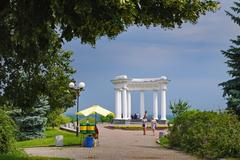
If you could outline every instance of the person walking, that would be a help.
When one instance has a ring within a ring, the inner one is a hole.
[[[147,125],[147,111],[145,111],[144,116],[142,122],[143,122],[142,127],[143,125],[143,135],[146,135]]]
[[[157,122],[155,118],[154,117],[153,115],[152,117],[151,123],[151,127],[153,134],[153,136],[155,136],[155,132],[157,124]]]

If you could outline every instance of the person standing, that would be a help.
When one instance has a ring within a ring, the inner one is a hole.
[[[155,120],[154,116],[152,116],[151,124],[151,128],[153,133],[153,136],[155,136],[155,132],[157,123],[156,118]]]
[[[147,111],[145,111],[144,116],[142,122],[143,122],[142,127],[143,125],[143,135],[146,135],[147,125]]]
[[[95,133],[93,134],[94,140],[94,146],[99,146],[99,131],[96,124],[95,125]]]

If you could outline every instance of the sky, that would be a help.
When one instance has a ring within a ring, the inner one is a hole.
[[[81,92],[80,99],[80,110],[88,107],[94,104],[98,104],[114,112],[115,102],[114,86],[110,81],[119,75],[126,75],[130,78],[156,78],[164,75],[168,77],[171,81],[168,86],[167,97],[167,114],[171,113],[169,107],[170,102],[176,102],[180,99],[186,101],[194,108],[202,110],[217,110],[226,108],[226,100],[222,97],[223,89],[217,85],[227,80],[230,78],[227,72],[226,58],[222,55],[221,50],[227,50],[231,44],[229,40],[235,38],[239,33],[239,27],[225,14],[225,10],[230,11],[230,7],[233,6],[233,0],[221,0],[221,9],[214,13],[210,12],[205,15],[200,17],[197,24],[193,25],[188,23],[179,28],[172,30],[166,30],[159,27],[151,27],[148,29],[134,26],[129,28],[114,39],[110,40],[105,37],[98,40],[95,48],[89,45],[81,44],[79,39],[75,39],[70,42],[64,44],[63,48],[66,50],[71,50],[75,53],[72,58],[72,65],[77,71],[73,78],[78,82],[84,81],[86,85],[85,91]],[[132,93],[132,113],[139,113],[140,109],[140,95],[137,91]],[[145,92],[145,107],[148,113],[152,113],[152,92]],[[76,113],[76,106],[67,110],[67,113]],[[160,109],[160,100],[159,102],[159,111]]]

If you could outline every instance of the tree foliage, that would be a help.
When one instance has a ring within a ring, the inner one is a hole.
[[[34,37],[37,39],[30,39],[30,41],[39,39],[43,44],[50,41],[42,42],[42,40],[47,40],[49,35],[49,30],[53,30],[58,29],[60,34],[59,37],[70,41],[74,36],[80,38],[83,43],[95,44],[97,38],[105,36],[112,38],[124,31],[130,26],[134,25],[155,26],[159,26],[165,28],[174,28],[181,25],[186,22],[196,23],[200,15],[204,14],[209,11],[214,11],[219,7],[217,1],[209,0],[151,0],[147,1],[141,0],[105,0],[107,1],[95,0],[91,1],[85,0],[78,1],[68,0],[54,0],[32,1],[30,2],[26,0],[3,0],[0,10],[0,17],[2,22],[8,22],[6,23],[1,23],[1,30],[4,30],[3,35],[7,36],[7,39],[11,41],[10,38],[13,34],[15,38],[23,38],[19,43],[23,42],[27,43],[28,37]]]
[[[21,59],[18,54],[14,55],[11,57],[6,57],[1,64],[6,70],[6,76],[2,77],[1,81],[4,85],[0,87],[4,92],[0,96],[0,103],[4,106],[11,106],[4,109],[19,109],[17,113],[12,116],[19,127],[20,131],[18,135],[18,139],[23,140],[27,139],[40,138],[44,136],[43,132],[47,121],[46,117],[57,109],[59,109],[63,112],[74,104],[75,94],[68,91],[68,85],[75,70],[70,65],[72,52],[65,52],[61,50],[61,46],[57,39],[56,34],[52,33],[52,39],[51,43],[45,55],[37,60],[28,61],[27,59]],[[37,50],[36,53],[40,53]],[[44,98],[44,104],[43,101],[43,96]]]
[[[180,100],[176,103],[177,102],[170,103],[170,108],[172,112],[174,117],[180,116],[181,114],[185,112],[189,109],[192,107],[188,104],[188,103],[181,100]]]
[[[0,95],[0,99],[2,99],[1,103],[10,103],[15,108],[21,108],[23,112],[29,112],[36,103],[38,101],[39,97],[43,95],[48,96],[48,100],[50,105],[53,110],[57,107],[66,109],[73,105],[75,97],[73,93],[68,92],[68,84],[71,80],[72,75],[75,71],[70,65],[72,52],[65,52],[60,49],[61,45],[57,40],[56,34],[52,33],[52,39],[51,44],[44,55],[38,56],[34,60],[26,59],[17,54],[10,57],[5,57],[1,64],[4,69],[7,69],[3,72],[7,75],[1,77],[2,83],[0,90],[5,91]],[[37,50],[36,53],[39,54],[40,50]]]
[[[41,96],[37,102],[33,107],[30,112],[27,113],[27,114],[20,109],[10,111],[9,115],[10,115],[18,126],[19,128],[17,136],[18,141],[19,140],[28,140],[38,138],[42,138],[46,135],[44,135],[45,128],[47,121],[47,114],[49,111],[50,107],[48,104],[47,98],[43,96]]]
[[[103,122],[107,122],[111,123],[113,121],[114,115],[112,114],[108,114],[110,115],[104,116],[100,115],[100,121]]]
[[[15,150],[15,135],[16,127],[14,121],[8,116],[6,114],[3,110],[0,110],[0,154],[12,152],[16,151]]]
[[[169,141],[171,147],[178,148],[187,152],[192,153],[199,156],[203,158],[212,159],[227,157],[240,157],[240,123],[235,115],[224,113],[210,112],[204,111],[204,112],[193,110],[184,112],[184,113],[174,119],[173,126],[170,128]]]
[[[48,126],[53,128],[58,127],[60,127],[61,124],[65,124],[71,122],[71,118],[66,116],[62,114],[64,111],[63,109],[57,108],[59,109],[52,110],[48,115],[47,124]]]
[[[72,80],[72,76],[75,72],[75,70],[70,66],[71,60],[72,52],[65,52],[61,50],[60,50],[58,54],[56,54],[54,58],[53,56],[51,61],[52,61],[51,65],[49,65],[47,69],[47,73],[45,77],[46,79],[46,94],[48,97],[48,101],[52,111],[56,110],[60,110],[64,111],[62,113],[66,111],[68,108],[73,106],[75,102],[74,100],[75,98],[75,93],[70,91],[69,90],[68,85]]]
[[[227,109],[230,110],[234,111],[240,118],[240,35],[238,35],[236,39],[237,40],[231,40],[232,44],[228,50],[226,51],[222,51],[223,54],[227,59],[226,63],[230,69],[228,72],[231,77],[231,79],[227,81],[220,84],[223,88],[224,92],[223,94],[226,98],[228,102],[227,103],[228,106]],[[231,8],[235,14],[229,12],[225,12],[231,17],[232,20],[240,26],[240,1],[238,2],[234,2],[235,6]]]

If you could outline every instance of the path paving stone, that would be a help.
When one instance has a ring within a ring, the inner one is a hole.
[[[99,137],[100,145],[94,148],[91,154],[92,158],[88,157],[89,150],[86,148],[78,146],[68,147],[69,146],[63,147],[48,147],[26,148],[25,150],[28,154],[35,155],[43,156],[66,157],[71,158],[75,160],[92,159],[107,160],[196,160],[197,158],[178,151],[162,148],[157,144],[156,145],[157,136],[153,136],[151,131],[147,131],[147,135],[144,136],[142,131],[113,130],[104,128],[104,125],[98,123],[98,126],[100,133]]]

